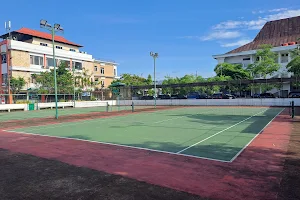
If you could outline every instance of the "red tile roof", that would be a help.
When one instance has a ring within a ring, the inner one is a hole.
[[[40,38],[48,40],[52,40],[52,37],[50,33],[47,33],[30,29],[28,28],[22,28],[16,31],[14,31],[23,34],[29,35]],[[58,42],[75,46],[79,47],[83,47],[81,45],[74,43],[70,41],[69,41],[63,37],[59,36],[56,35],[54,39],[55,39],[56,42]]]
[[[254,50],[259,49],[259,46],[263,44],[269,44],[275,47],[281,46],[282,44],[292,42],[297,42],[297,39],[300,38],[300,16],[296,16],[298,17],[295,17],[284,19],[273,21],[267,22],[257,35],[253,41],[229,52],[226,54],[234,53],[238,53],[244,51]]]

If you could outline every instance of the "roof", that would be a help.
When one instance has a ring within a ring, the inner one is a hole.
[[[39,31],[30,29],[28,28],[22,28],[14,32],[22,34],[31,35],[31,36],[40,38],[48,40],[52,40],[52,35],[49,33]],[[55,39],[56,42],[58,42],[75,46],[80,47],[82,47],[82,45],[77,44],[70,41],[61,36],[57,36],[57,34],[54,39]]]
[[[259,46],[263,44],[269,44],[273,46],[274,47],[282,46],[282,44],[292,42],[297,42],[297,39],[300,38],[300,16],[296,16],[298,17],[287,18],[274,21],[271,21],[267,22],[257,35],[253,41],[240,47],[229,52],[227,54],[243,52],[243,51],[247,51],[259,49]]]

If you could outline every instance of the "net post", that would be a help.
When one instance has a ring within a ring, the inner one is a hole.
[[[294,118],[295,114],[295,110],[294,101],[291,102],[292,110],[292,118]]]
[[[131,104],[132,108],[132,112],[134,112],[134,102],[132,100],[132,106]]]
[[[110,103],[106,102],[106,112],[109,112],[109,104]]]

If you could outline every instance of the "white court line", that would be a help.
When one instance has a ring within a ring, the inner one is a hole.
[[[45,137],[55,138],[71,140],[83,141],[86,142],[103,144],[108,145],[127,148],[143,150],[148,151],[162,153],[164,153],[172,155],[176,155],[193,158],[203,159],[207,160],[216,161],[220,162],[229,163],[230,161],[216,159],[204,157],[196,156],[185,154],[179,154],[174,152],[170,152],[161,150],[156,150],[147,148],[131,146],[127,145],[117,144],[106,142],[104,142],[89,140],[75,138],[71,138],[59,136],[55,136],[38,134],[32,133],[22,132],[7,130],[2,130],[2,131],[15,133],[20,134],[31,135]]]
[[[278,113],[277,113],[275,117],[273,117],[271,121],[267,124],[266,125],[262,130],[255,135],[255,137],[253,137],[240,151],[229,161],[232,162],[246,149],[258,135],[260,135],[269,124],[279,115],[285,110],[285,108],[283,109]]]
[[[214,134],[202,140],[187,147],[177,152],[179,154],[199,144],[219,134],[238,125],[250,119],[255,116],[260,114],[266,111],[267,110],[269,110],[267,109],[265,110],[264,110],[243,120],[229,127]]]

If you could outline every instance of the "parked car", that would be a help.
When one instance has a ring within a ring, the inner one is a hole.
[[[187,99],[196,99],[200,97],[199,93],[197,92],[190,92],[189,94],[188,92]]]
[[[139,99],[144,100],[153,100],[155,98],[152,96],[143,96]]]
[[[215,93],[212,95],[212,99],[222,99],[223,97],[223,93]]]
[[[299,92],[295,91],[292,91],[294,92],[290,92],[288,96],[290,98],[300,98],[300,92],[298,91]]]
[[[225,99],[235,99],[236,97],[234,95],[230,94],[224,94],[222,98]]]
[[[184,95],[178,94],[174,95],[171,95],[171,99],[186,99],[188,98]]]
[[[260,94],[256,94],[258,93],[255,94],[251,97],[256,98],[260,98]]]
[[[171,96],[169,95],[161,94],[163,95],[158,95],[157,99],[171,99]]]
[[[260,98],[275,98],[274,94],[270,93],[262,93],[261,95],[260,93]]]
[[[206,94],[201,94],[196,98],[199,99],[208,99],[210,97]]]

